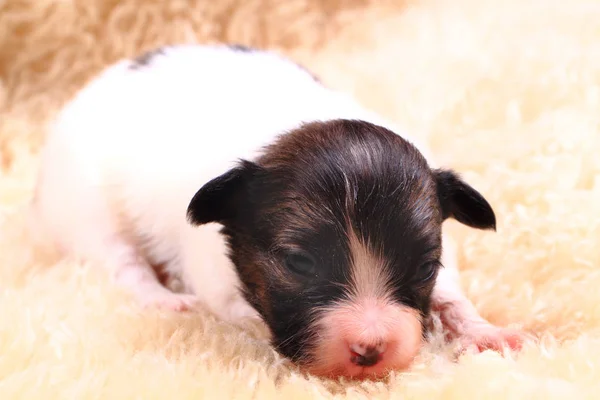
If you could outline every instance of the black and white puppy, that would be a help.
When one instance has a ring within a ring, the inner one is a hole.
[[[224,46],[176,46],[112,65],[81,90],[61,111],[48,136],[33,204],[36,221],[65,253],[106,266],[117,282],[129,288],[143,304],[183,310],[200,305],[225,320],[237,323],[245,317],[262,318],[272,334],[272,343],[280,353],[318,375],[360,377],[378,376],[389,370],[407,368],[421,347],[425,323],[432,309],[438,310],[448,331],[477,346],[499,349],[505,344],[518,349],[522,333],[492,325],[480,316],[458,285],[455,255],[448,237],[442,233],[442,222],[450,217],[476,229],[495,229],[495,214],[485,198],[453,172],[437,167],[425,146],[417,145],[403,132],[347,96],[324,87],[303,68],[272,53]],[[163,275],[180,278],[182,291],[170,291],[159,278]]]

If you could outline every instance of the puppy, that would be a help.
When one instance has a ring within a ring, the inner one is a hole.
[[[441,232],[444,219],[452,218],[475,229],[495,229],[495,213],[482,195],[450,170],[437,168],[426,147],[349,97],[326,88],[301,67],[272,53],[239,47],[183,45],[165,48],[110,66],[86,86],[61,110],[47,138],[32,208],[37,228],[45,230],[64,253],[105,266],[117,283],[128,288],[143,305],[179,310],[202,306],[224,320],[239,324],[245,318],[261,318],[270,330],[274,347],[282,354],[318,376],[378,377],[390,370],[408,368],[423,343],[426,324],[432,310],[438,310],[449,333],[481,348],[520,347],[522,333],[497,327],[484,320],[461,291],[457,279],[456,259],[449,238]],[[178,280],[182,283],[177,292],[165,287]],[[158,278],[168,276],[165,286]]]

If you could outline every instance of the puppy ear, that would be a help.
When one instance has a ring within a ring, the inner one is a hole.
[[[434,171],[437,183],[438,196],[440,201],[444,220],[448,218],[452,218],[468,226],[479,229],[489,229],[496,230],[496,218],[493,209],[484,197],[477,191],[465,182],[453,171],[440,169]]]
[[[254,163],[248,161],[242,160],[238,166],[219,176],[213,179],[200,188],[193,197],[190,202],[187,209],[187,218],[190,223],[194,225],[200,225],[214,222],[221,223],[225,223],[238,217],[241,210],[248,207],[250,202],[249,195],[249,189],[261,168]]]

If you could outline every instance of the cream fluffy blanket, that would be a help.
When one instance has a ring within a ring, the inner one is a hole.
[[[262,0],[8,0],[0,1],[0,276],[0,399],[194,399],[413,398],[417,399],[594,398],[600,397],[600,97],[600,3],[593,0],[416,0],[412,1]],[[439,335],[426,347],[410,372],[392,374],[386,381],[356,383],[324,381],[298,373],[273,352],[259,330],[239,331],[204,314],[184,315],[139,310],[129,298],[109,284],[102,271],[58,257],[48,249],[33,245],[23,226],[23,207],[31,196],[37,163],[36,154],[43,139],[45,125],[69,96],[108,63],[159,44],[191,42],[236,42],[280,51],[310,67],[328,85],[353,93],[365,104],[427,138],[446,165],[457,169],[491,201],[498,215],[498,233],[480,232],[456,225],[464,289],[484,316],[499,325],[517,324],[538,337],[538,343],[529,345],[519,354],[467,353],[454,361],[452,344],[445,344]]]

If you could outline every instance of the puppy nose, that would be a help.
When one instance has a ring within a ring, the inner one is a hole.
[[[371,345],[367,346],[360,344],[354,344],[350,345],[351,355],[350,361],[354,364],[360,366],[368,367],[377,364],[380,360],[382,355],[385,350],[385,343],[381,343],[375,346]]]

